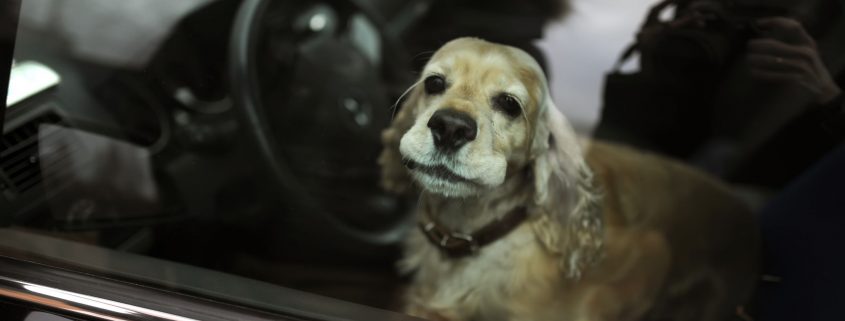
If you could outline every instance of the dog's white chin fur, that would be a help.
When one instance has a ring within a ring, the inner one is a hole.
[[[436,151],[431,135],[427,127],[417,124],[403,136],[400,142],[400,152],[403,158],[425,166],[435,166],[440,165],[444,166],[457,175],[468,180],[468,182],[454,181],[432,176],[418,170],[410,170],[411,175],[426,191],[448,197],[467,197],[481,194],[486,190],[494,188],[502,184],[505,179],[507,167],[507,161],[505,156],[494,153],[493,150],[470,153],[468,144],[452,155],[444,155]]]
[[[454,182],[438,178],[416,170],[411,170],[411,173],[415,180],[428,192],[450,198],[462,198],[469,197],[481,194],[485,190],[481,186],[470,183],[462,182]]]

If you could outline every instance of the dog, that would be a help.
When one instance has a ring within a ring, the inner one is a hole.
[[[727,320],[747,300],[757,278],[758,237],[752,212],[720,182],[681,163],[613,144],[579,138],[552,101],[544,73],[533,58],[521,50],[475,38],[457,38],[434,53],[417,82],[407,90],[390,126],[382,132],[383,151],[379,157],[384,188],[399,193],[420,192],[417,213],[420,227],[409,234],[400,268],[406,273],[414,273],[405,298],[405,313],[433,320]]]

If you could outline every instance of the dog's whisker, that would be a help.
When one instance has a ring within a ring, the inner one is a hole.
[[[414,56],[413,56],[412,60],[417,60],[415,59],[423,58],[424,55],[427,55],[426,60],[430,59],[434,54],[436,52],[433,50],[429,50],[431,51],[424,51],[419,53]]]
[[[391,119],[394,119],[398,110],[399,105],[403,100],[416,86],[422,82],[422,79],[420,79],[403,92],[403,93],[392,106],[392,110]]]

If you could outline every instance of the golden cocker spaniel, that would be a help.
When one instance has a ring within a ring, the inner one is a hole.
[[[449,42],[434,54],[418,81],[408,92],[390,127],[383,132],[384,149],[380,157],[383,186],[398,193],[421,189],[418,211],[419,228],[409,235],[401,268],[415,274],[406,299],[406,313],[434,320],[726,320],[747,298],[756,280],[757,233],[751,212],[721,183],[680,163],[606,143],[578,139],[567,120],[552,103],[544,74],[532,57],[518,49],[473,38],[463,38]]]

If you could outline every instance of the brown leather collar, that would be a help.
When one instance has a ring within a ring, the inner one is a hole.
[[[444,226],[431,217],[429,212],[425,211],[423,219],[419,224],[420,229],[430,242],[451,258],[457,258],[469,256],[479,251],[481,247],[489,244],[503,237],[512,231],[523,222],[528,216],[527,209],[523,206],[519,206],[511,211],[503,217],[487,224],[474,232],[467,234],[455,232]]]

